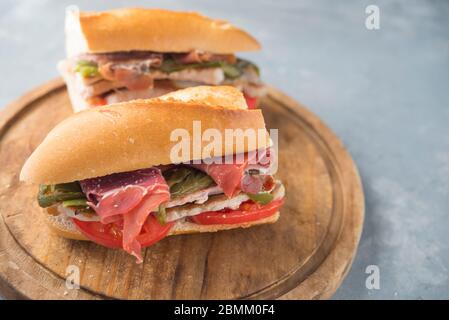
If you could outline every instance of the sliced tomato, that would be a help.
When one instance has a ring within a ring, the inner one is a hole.
[[[107,100],[103,97],[99,96],[94,96],[96,97],[89,98],[88,101],[89,106],[92,107],[102,106],[107,104]]]
[[[248,104],[248,109],[255,109],[257,108],[257,104],[258,98],[256,97],[251,97],[245,94],[244,95],[244,96],[246,100],[247,106]]]
[[[137,238],[137,239],[143,248],[150,246],[156,243],[166,237],[174,223],[175,222],[169,222],[163,225],[153,216],[155,215],[151,215],[147,218],[147,222],[143,226],[141,234]]]
[[[72,220],[77,227],[79,231],[89,239],[94,242],[110,248],[117,248],[122,247],[122,232],[120,226],[116,223],[102,224],[101,222],[93,221],[81,221],[72,217]]]
[[[94,242],[110,248],[122,248],[122,236],[123,222],[117,222],[106,224],[102,224],[101,222],[83,221],[73,218],[72,219],[74,223],[80,231],[89,239]],[[173,225],[173,221],[162,226],[152,214],[147,219],[146,223],[143,225],[142,230],[137,239],[143,248],[151,245],[161,240],[166,236]]]
[[[107,100],[104,98],[99,98],[97,102],[96,101],[96,106],[102,106],[107,104]]]
[[[203,212],[190,218],[195,223],[203,225],[226,224],[236,224],[255,221],[272,216],[280,209],[284,202],[284,198],[277,200],[273,201],[266,205],[261,205],[250,200],[243,203],[240,206],[237,210],[225,209],[218,211]]]

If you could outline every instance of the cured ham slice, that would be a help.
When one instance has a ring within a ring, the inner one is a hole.
[[[259,179],[252,179],[244,178],[245,172],[248,170],[258,170],[261,168],[268,168],[273,160],[274,152],[270,149],[264,149],[251,152],[244,154],[243,157],[234,156],[233,161],[235,163],[226,163],[225,158],[217,159],[212,159],[209,163],[193,164],[190,165],[208,174],[223,191],[225,195],[230,198],[232,197],[241,190],[245,192],[254,193],[258,193],[262,188],[264,182]],[[240,157],[243,159],[239,161]]]
[[[160,66],[163,61],[163,54],[159,53],[152,52],[138,51],[130,51],[126,52],[100,53],[92,54],[90,53],[82,54],[73,59],[76,61],[84,60],[88,61],[92,61],[100,65],[108,63],[130,63],[135,62],[150,61],[153,66]]]
[[[151,168],[131,172],[119,173],[97,178],[88,179],[80,181],[80,185],[88,200],[90,205],[100,217],[100,222],[104,224],[119,222],[123,222],[123,249],[135,256],[140,261],[142,260],[140,243],[136,239],[150,213],[156,210],[161,203],[167,202],[170,198],[169,188],[161,174],[160,170],[156,168]]]
[[[247,174],[242,178],[241,185],[241,190],[246,193],[256,194],[262,191],[263,190],[264,191],[271,190],[274,184],[274,181],[273,176],[269,175],[262,175],[258,174],[258,175]]]
[[[123,215],[124,222],[123,225],[123,249],[137,258],[137,262],[140,263],[143,261],[141,253],[141,245],[136,237],[140,234],[142,227],[147,219],[149,214],[157,208],[160,204],[169,200],[169,194],[167,190],[161,189],[146,196],[140,204],[134,209]]]
[[[197,50],[193,50],[187,53],[174,54],[172,55],[177,62],[183,64],[199,63],[213,61],[226,61],[230,63],[235,63],[236,59],[235,55],[231,54],[213,54],[209,52],[204,52]]]

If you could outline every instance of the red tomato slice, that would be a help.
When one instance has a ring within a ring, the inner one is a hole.
[[[248,104],[248,109],[255,109],[257,108],[257,104],[258,98],[256,97],[251,97],[245,94],[244,95],[244,96],[246,100],[247,106]]]
[[[122,223],[116,223],[102,224],[101,222],[83,221],[72,218],[73,222],[82,233],[89,239],[94,242],[110,248],[122,248]],[[173,222],[161,225],[153,215],[150,215],[142,228],[142,230],[137,239],[141,243],[142,248],[147,247],[161,240],[167,235],[173,224]]]
[[[107,103],[106,99],[102,97],[98,96],[96,96],[89,99],[88,98],[88,103],[90,107],[94,107],[106,105]]]
[[[144,248],[150,246],[158,242],[167,236],[171,228],[174,224],[174,222],[168,222],[164,225],[160,224],[156,218],[152,215],[150,215],[147,220],[142,229],[142,231],[137,238],[143,249]]]
[[[284,198],[273,201],[266,205],[261,205],[251,201],[243,202],[237,210],[226,209],[218,211],[214,211],[204,212],[191,217],[191,220],[195,223],[203,225],[226,224],[236,224],[254,221],[262,219],[271,216],[277,212],[284,203]]]
[[[107,104],[107,102],[105,98],[99,98],[96,104],[96,106],[102,106]]]

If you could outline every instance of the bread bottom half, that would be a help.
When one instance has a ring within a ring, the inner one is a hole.
[[[239,228],[246,228],[258,225],[275,223],[279,218],[280,214],[277,212],[269,217],[255,221],[237,224],[201,225],[189,222],[184,219],[176,222],[168,234],[169,236],[173,235],[190,234],[208,232],[217,232],[223,230],[227,230]],[[47,210],[43,210],[47,224],[54,233],[61,237],[76,240],[88,240],[76,227],[70,218],[63,214],[56,215],[52,214],[49,214]]]

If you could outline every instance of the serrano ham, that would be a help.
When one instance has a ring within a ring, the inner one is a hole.
[[[168,201],[170,197],[169,188],[164,179],[159,169],[155,168],[150,168],[131,172],[119,173],[97,178],[88,179],[80,181],[81,188],[86,195],[89,204],[96,212],[100,217],[101,223],[105,224],[117,222],[123,224],[123,249],[132,254],[141,262],[140,244],[136,239],[150,213],[156,210],[160,204]]]
[[[122,51],[124,52],[102,53],[98,53],[94,54],[90,53],[81,54],[74,58],[74,60],[84,60],[96,62],[99,65],[113,62],[114,63],[134,61],[145,61],[143,60],[151,61],[154,66],[159,66],[163,61],[164,55],[161,53],[141,51]]]
[[[169,200],[168,185],[167,188],[161,188],[158,190],[153,192],[145,197],[137,207],[126,214],[123,215],[124,222],[123,225],[123,249],[137,258],[137,262],[140,263],[143,261],[141,254],[141,245],[137,238],[140,233],[142,228],[150,213],[156,209],[160,204]]]
[[[179,63],[184,64],[199,63],[213,61],[226,61],[232,64],[236,62],[236,58],[234,54],[213,54],[209,52],[205,52],[197,50],[193,50],[189,52],[183,53],[173,54],[174,59]]]
[[[207,173],[223,191],[225,195],[230,198],[232,197],[241,190],[245,192],[253,193],[257,193],[262,190],[263,182],[258,179],[249,179],[244,176],[246,171],[253,170],[267,169],[273,161],[274,152],[270,149],[263,149],[244,154],[241,161],[238,161],[240,155],[234,156],[233,163],[227,164],[225,158],[217,159],[212,159],[208,164],[204,163],[198,164],[190,164],[194,167]]]

